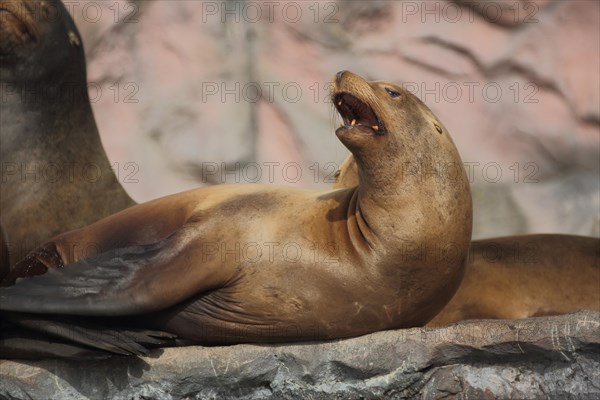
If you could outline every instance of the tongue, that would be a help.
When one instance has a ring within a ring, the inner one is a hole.
[[[351,125],[359,124],[372,127],[377,125],[377,119],[370,107],[350,94],[345,94],[338,103],[340,111],[347,121],[349,119]]]

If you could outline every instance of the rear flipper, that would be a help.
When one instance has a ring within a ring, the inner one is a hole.
[[[109,358],[113,355],[107,352],[93,349],[89,347],[67,342],[44,335],[22,329],[15,328],[3,332],[0,338],[0,359],[26,359],[37,360],[47,358],[62,358],[74,360],[103,359]]]
[[[148,355],[148,347],[155,347],[173,345],[175,335],[163,332],[142,329],[120,328],[110,328],[77,318],[61,316],[48,316],[19,313],[3,313],[3,318],[20,327],[39,333],[46,334],[46,340],[40,337],[38,341],[54,342],[51,337],[60,339],[53,347],[57,352],[56,356],[63,357],[59,349],[64,348],[67,352],[64,356],[70,358],[72,354],[79,355],[89,354],[94,358],[98,358],[100,354],[109,355]],[[21,342],[17,341],[18,336],[13,336],[9,345],[0,346],[0,358],[16,358],[10,355],[16,351],[9,348],[17,349],[22,353]],[[27,342],[27,334],[25,334],[23,342]],[[4,354],[4,348],[8,350],[8,354]],[[74,351],[81,347],[80,351]]]

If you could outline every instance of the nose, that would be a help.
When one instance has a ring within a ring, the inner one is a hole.
[[[343,75],[348,71],[346,70],[341,70],[343,71],[339,71],[336,75],[336,82],[339,83],[340,83],[343,77]]]

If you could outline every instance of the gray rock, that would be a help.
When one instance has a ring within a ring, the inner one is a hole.
[[[600,312],[584,311],[569,315],[513,321],[467,321],[446,328],[430,329],[419,328],[380,332],[356,338],[320,343],[306,343],[286,345],[240,345],[224,347],[192,347],[161,349],[144,358],[114,358],[102,361],[68,362],[61,360],[47,360],[32,362],[0,361],[0,399],[173,399],[239,398],[246,399],[349,399],[380,398],[403,399],[480,399],[484,398],[505,399],[600,399]]]

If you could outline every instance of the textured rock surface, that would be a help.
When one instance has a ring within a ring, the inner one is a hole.
[[[333,135],[332,109],[326,101],[326,80],[339,69],[351,69],[369,78],[400,81],[422,98],[446,124],[471,172],[475,203],[474,238],[511,234],[548,232],[600,235],[600,76],[599,1],[380,1],[274,2],[270,7],[261,2],[121,1],[102,2],[87,0],[70,2],[87,48],[93,104],[105,145],[126,188],[139,201],[204,184],[261,181],[324,188],[331,186],[327,179],[347,154]],[[220,174],[236,168],[241,172]]]
[[[460,399],[600,399],[600,313],[584,311],[570,315],[515,321],[491,321],[465,322],[442,329],[415,329],[381,332],[357,338],[326,343],[279,346],[242,345],[227,347],[193,347],[158,350],[150,357],[139,359],[131,358],[89,362],[67,362],[56,360],[33,362],[0,361],[0,397],[11,399],[217,399],[233,397],[251,399],[273,398],[352,399],[364,398],[421,399],[455,398]]]

